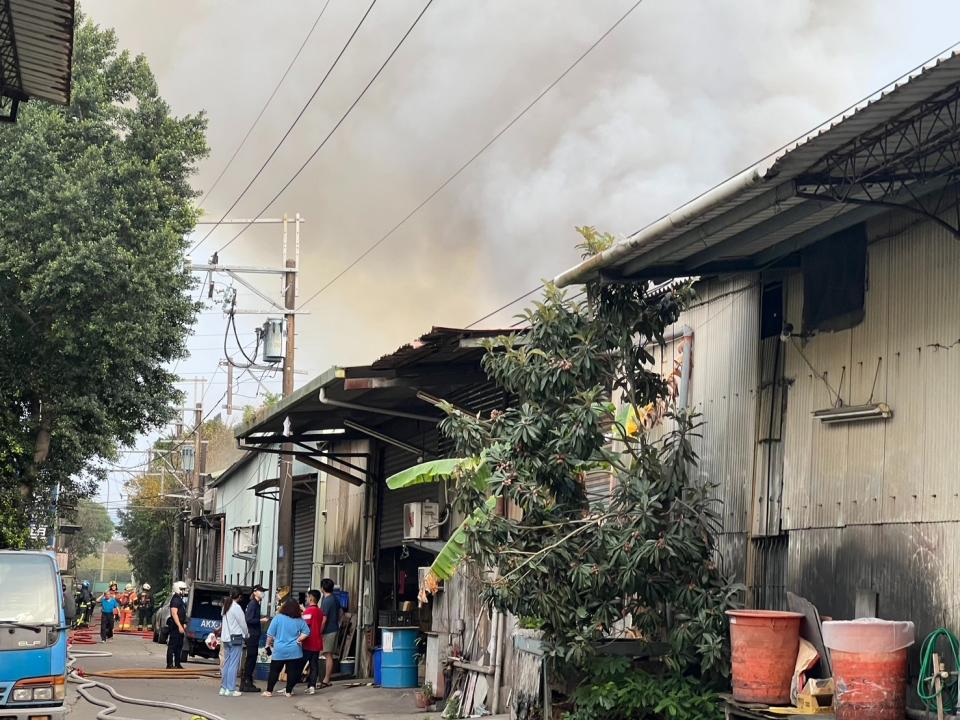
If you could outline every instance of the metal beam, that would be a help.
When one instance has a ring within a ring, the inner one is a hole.
[[[274,268],[251,266],[228,265],[216,264],[187,262],[188,270],[194,271],[213,272],[233,272],[257,274],[266,274],[285,275],[290,272],[296,273],[299,272],[296,268],[291,269],[283,268]]]
[[[418,457],[418,461],[423,461],[429,454],[423,449],[392,437],[382,432],[349,420],[343,420],[345,426],[367,435],[375,439],[403,450]]]
[[[325,391],[321,390],[318,396],[318,400],[322,404],[335,407],[391,417],[395,417],[433,423],[438,423],[444,418],[397,410],[390,409],[331,399],[327,397]],[[344,422],[344,426],[351,427]]]

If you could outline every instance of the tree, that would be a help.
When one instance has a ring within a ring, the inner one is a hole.
[[[525,313],[529,331],[489,342],[482,364],[486,372],[514,400],[507,409],[479,418],[448,405],[442,431],[453,440],[459,457],[420,465],[387,480],[392,488],[445,478],[453,481],[456,508],[466,519],[434,563],[432,574],[449,578],[462,557],[487,570],[484,595],[488,602],[519,617],[534,619],[557,656],[581,668],[614,626],[629,616],[643,640],[666,644],[665,661],[672,671],[726,672],[725,610],[732,606],[739,588],[726,581],[715,562],[715,536],[721,526],[711,487],[696,480],[693,442],[698,430],[697,417],[673,406],[673,382],[654,371],[649,345],[664,342],[665,327],[675,322],[692,293],[689,286],[651,297],[642,285],[588,284],[586,301],[575,301],[556,288],[548,286],[543,300]],[[598,471],[609,475],[615,488],[608,499],[587,496],[587,475]],[[610,238],[583,227],[588,254],[609,245]],[[496,513],[498,501],[516,512]],[[611,400],[620,397],[623,408],[619,413]]]
[[[163,496],[171,492],[172,477],[161,475],[160,461],[156,461],[150,469],[127,483],[129,508],[119,512],[118,532],[125,539],[130,563],[137,578],[152,584],[157,588],[165,587],[170,584],[171,556],[178,509],[173,500]]]
[[[168,421],[180,397],[167,363],[185,355],[185,340],[198,308],[187,293],[193,281],[184,263],[185,237],[198,219],[189,178],[206,151],[204,115],[173,116],[144,58],[119,49],[114,31],[101,29],[78,14],[75,30],[72,102],[65,108],[34,101],[22,108],[17,124],[0,128],[0,309],[0,336],[5,344],[0,357],[0,471],[0,505],[19,503],[21,490],[29,501],[20,516],[2,519],[16,524],[3,536],[4,543],[15,543],[23,524],[44,514],[55,485],[66,504],[90,493],[101,475],[94,460],[112,457],[118,444],[131,444],[138,435]]]
[[[77,563],[85,558],[100,552],[101,545],[111,540],[114,533],[114,526],[105,507],[101,504],[87,499],[81,499],[76,510],[75,519],[76,524],[80,526],[80,531],[74,534],[65,536],[64,545],[72,555],[73,561]]]

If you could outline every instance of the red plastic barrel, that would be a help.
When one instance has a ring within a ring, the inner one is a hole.
[[[772,705],[790,703],[790,687],[799,649],[799,632],[802,615],[798,613],[756,610],[729,611],[732,652],[732,674],[733,696],[738,701],[748,703],[760,703]]]
[[[857,653],[832,650],[831,655],[836,688],[835,707],[837,720],[903,720],[905,713],[905,701],[907,682],[908,654],[907,647],[891,652]]]

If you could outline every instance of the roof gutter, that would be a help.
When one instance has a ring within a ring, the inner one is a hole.
[[[620,262],[644,246],[670,231],[688,224],[704,213],[726,202],[738,194],[762,181],[772,163],[762,162],[731,178],[625,239],[602,252],[587,259],[555,277],[553,283],[559,287],[584,283],[594,278],[602,270]]]

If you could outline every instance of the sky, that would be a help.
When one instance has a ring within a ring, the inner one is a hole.
[[[724,1],[644,0],[594,50],[455,179],[374,250],[305,306],[297,325],[298,386],[333,365],[365,364],[437,326],[465,327],[577,262],[576,225],[592,225],[621,236],[633,232],[802,134],[957,42],[960,4],[944,0]],[[290,187],[264,213],[264,217],[303,215],[299,302],[309,299],[410,213],[514,118],[627,12],[636,0],[435,0],[357,105]],[[210,156],[198,169],[194,185],[202,197],[227,163],[307,36],[302,52],[228,171],[202,202],[205,221],[221,219],[294,121],[369,7],[367,0],[285,0],[267,5],[253,0],[83,0],[83,10],[98,24],[116,29],[121,47],[146,56],[175,114],[207,113]],[[228,217],[252,217],[262,210],[325,138],[424,8],[427,0],[378,0],[284,144]],[[199,316],[189,356],[175,367],[184,378],[208,378],[197,391],[211,411],[226,389],[221,360],[225,319],[218,304]],[[219,253],[220,263],[278,266],[283,260],[278,226],[254,226]],[[192,254],[198,264],[230,240],[240,227],[223,225]],[[247,374],[236,387],[236,405],[259,403],[257,382]],[[523,304],[516,304],[486,320],[484,326],[508,327]],[[240,341],[248,342],[265,315],[239,317]],[[237,306],[257,309],[265,304],[240,287]],[[254,281],[279,300],[280,280],[266,276]],[[120,475],[103,494],[120,503]],[[265,377],[264,386],[278,390],[279,378]],[[184,384],[192,405],[193,385]]]

